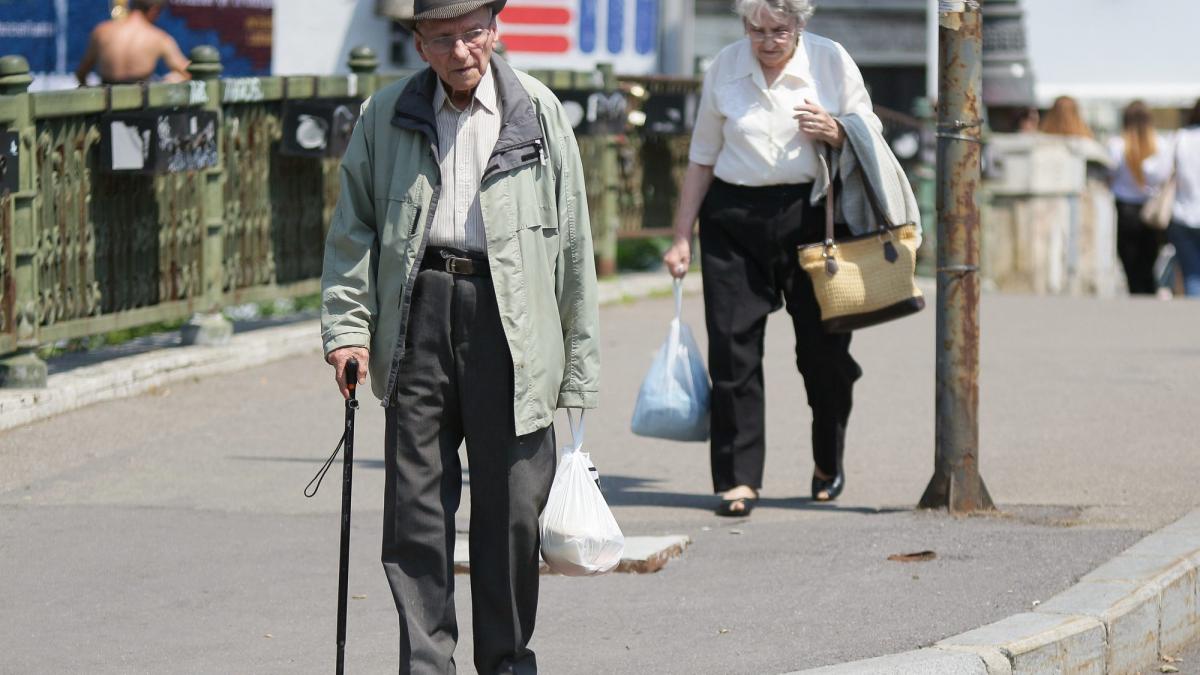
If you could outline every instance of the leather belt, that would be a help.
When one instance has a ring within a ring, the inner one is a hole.
[[[421,269],[432,269],[446,272],[457,275],[472,276],[490,276],[490,267],[486,258],[471,257],[468,253],[460,250],[444,247],[428,246],[421,265]]]

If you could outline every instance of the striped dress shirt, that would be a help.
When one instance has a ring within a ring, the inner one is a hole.
[[[479,199],[479,190],[484,170],[499,137],[501,116],[493,71],[489,69],[481,80],[470,103],[463,111],[454,107],[440,82],[436,88],[433,104],[436,113],[441,181],[441,192],[435,212],[430,239],[430,244],[486,254],[486,236]]]

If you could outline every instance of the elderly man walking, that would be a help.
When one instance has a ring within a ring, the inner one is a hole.
[[[416,0],[412,22],[416,46],[428,68],[377,93],[365,108],[341,166],[341,195],[327,240],[323,278],[323,343],[344,396],[343,370],[350,357],[359,361],[386,409],[386,477],[382,560],[400,618],[400,673],[453,673],[458,631],[453,600],[455,517],[462,487],[459,446],[465,439],[470,475],[470,553],[475,665],[480,673],[536,673],[536,658],[528,646],[534,627],[538,596],[538,517],[546,502],[555,469],[554,412],[560,407],[595,408],[598,396],[597,288],[579,149],[561,104],[547,88],[493,55],[497,15],[505,0]]]

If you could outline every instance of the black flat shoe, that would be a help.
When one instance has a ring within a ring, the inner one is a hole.
[[[835,500],[843,491],[845,481],[843,471],[839,471],[837,475],[831,479],[824,479],[814,475],[812,479],[811,489],[812,499],[818,502],[827,502]],[[823,498],[820,496],[823,491],[827,495]]]
[[[722,499],[715,512],[716,515],[724,517],[744,517],[749,516],[758,501],[756,497],[744,497],[735,499]]]

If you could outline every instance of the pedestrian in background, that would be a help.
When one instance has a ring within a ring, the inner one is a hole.
[[[875,115],[859,69],[841,44],[803,30],[814,9],[810,0],[737,0],[735,10],[742,18],[747,37],[722,49],[706,73],[685,176],[674,224],[675,242],[663,258],[670,274],[683,278],[690,263],[693,226],[699,216],[704,296],[712,382],[710,458],[714,490],[722,496],[717,515],[744,516],[752,511],[762,486],[765,446],[763,340],[768,315],[784,306],[791,316],[796,339],[796,364],[803,377],[812,414],[811,442],[815,467],[810,491],[816,501],[834,500],[844,487],[843,456],[853,385],[862,373],[849,351],[851,335],[825,332],[811,282],[798,263],[797,246],[824,239],[823,200],[811,201],[817,178],[830,178],[822,148],[843,146],[846,135],[836,116],[858,114],[877,131],[883,127]]]
[[[1171,223],[1168,227],[1168,238],[1175,248],[1176,259],[1183,277],[1185,294],[1190,297],[1200,297],[1200,100],[1196,101],[1187,118],[1185,127],[1176,132],[1173,145],[1173,161],[1171,165],[1176,179],[1176,191]]]
[[[1040,112],[1036,106],[1028,106],[1019,110],[1014,117],[1014,131],[1017,133],[1034,133],[1039,131],[1040,116]]]
[[[1143,206],[1168,178],[1170,165],[1162,160],[1169,155],[1166,145],[1154,128],[1150,110],[1143,101],[1134,101],[1124,110],[1121,134],[1110,139],[1108,148],[1114,167],[1110,175],[1110,187],[1115,198],[1117,213],[1117,251],[1125,272],[1129,292],[1136,295],[1155,294],[1158,286],[1154,271],[1154,265],[1165,239],[1165,233],[1146,224],[1139,214]]]
[[[130,0],[128,16],[102,22],[92,32],[88,46],[75,75],[81,87],[86,85],[88,76],[94,69],[98,72],[103,84],[124,84],[148,81],[154,74],[160,59],[166,64],[170,71],[163,79],[169,83],[191,79],[188,70],[189,60],[185,58],[176,41],[167,33],[154,25],[166,4],[166,0]]]
[[[470,569],[475,667],[480,675],[537,673],[537,663],[528,643],[534,630],[539,590],[539,516],[546,504],[557,462],[553,423],[556,408],[594,408],[598,401],[598,294],[582,165],[572,127],[561,104],[545,86],[492,54],[502,0],[416,0],[412,21],[416,49],[429,67],[374,94],[358,122],[341,166],[341,193],[324,251],[322,329],[325,354],[341,387],[346,362],[355,357],[385,405],[385,474],[382,561],[400,619],[400,673],[453,673],[458,629],[454,599],[455,514],[463,490],[459,446],[465,441],[470,473]]]
[[[1069,96],[1059,96],[1053,103],[1051,107],[1042,118],[1039,129],[1042,133],[1075,137],[1094,138],[1093,133],[1081,116],[1077,101]]]

